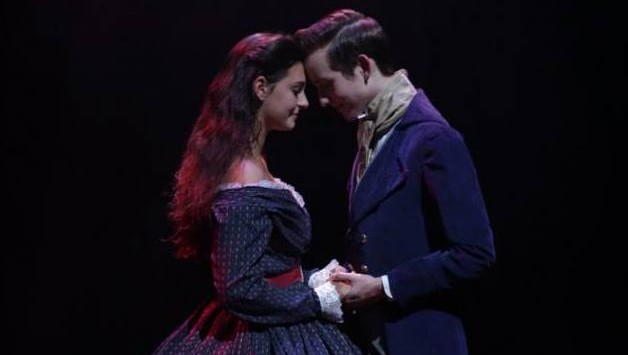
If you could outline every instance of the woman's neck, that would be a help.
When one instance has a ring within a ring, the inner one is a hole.
[[[267,133],[262,120],[259,120],[259,133],[256,135],[255,140],[252,144],[250,153],[245,156],[237,158],[230,168],[225,178],[225,182],[254,183],[263,180],[272,180],[273,178],[269,171],[265,160],[262,154]]]
[[[229,170],[224,182],[229,183],[235,182],[244,184],[251,183],[256,183],[262,180],[273,180],[274,178],[269,172],[264,158],[261,156],[251,156],[243,157],[234,162],[234,163]]]
[[[259,127],[259,131],[257,135],[255,140],[252,145],[251,152],[254,157],[261,157],[262,155],[263,150],[266,138],[268,133],[265,126],[264,125],[263,120],[258,119]]]

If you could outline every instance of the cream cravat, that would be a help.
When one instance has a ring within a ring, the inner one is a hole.
[[[386,133],[398,120],[403,114],[417,91],[407,77],[407,72],[402,69],[395,73],[391,81],[369,104],[367,108],[367,117],[361,120],[358,124],[357,134],[358,150],[356,161],[356,187],[373,158],[374,137],[377,139]]]

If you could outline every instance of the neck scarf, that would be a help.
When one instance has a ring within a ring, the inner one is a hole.
[[[407,71],[402,69],[398,71],[393,75],[392,79],[384,88],[367,106],[367,117],[358,122],[357,139],[358,145],[357,168],[355,176],[356,182],[360,181],[372,159],[374,144],[380,137],[387,133],[405,112],[416,92],[416,90],[407,77]]]

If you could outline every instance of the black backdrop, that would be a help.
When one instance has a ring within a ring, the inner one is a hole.
[[[234,42],[257,30],[294,31],[338,7],[353,7],[377,18],[392,38],[399,66],[408,69],[412,80],[424,90],[449,121],[462,132],[474,157],[496,236],[498,263],[468,299],[467,326],[472,354],[603,353],[624,336],[611,322],[624,320],[618,290],[625,282],[622,245],[622,207],[618,181],[618,121],[624,118],[625,40],[620,31],[620,11],[600,2],[550,1],[417,1],[160,1],[28,1],[0,4],[2,58],[2,201],[2,319],[4,326],[2,353],[146,354],[192,311],[207,289],[206,269],[174,260],[166,244],[160,242],[171,230],[166,218],[167,194],[188,134],[198,112],[205,88]],[[272,134],[266,150],[272,172],[302,191],[313,219],[315,238],[306,264],[319,265],[336,255],[345,219],[345,183],[355,149],[354,128],[326,110],[313,103],[292,133]]]

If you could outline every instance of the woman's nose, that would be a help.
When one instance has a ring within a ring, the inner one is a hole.
[[[306,109],[308,106],[309,108],[309,102],[306,95],[302,92],[299,96],[298,106],[303,109]]]

